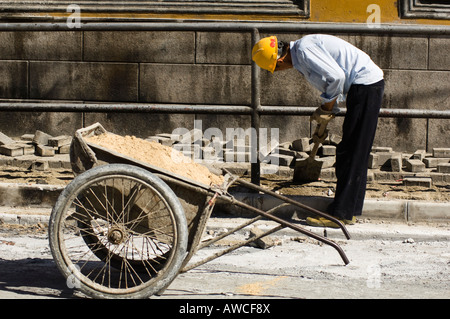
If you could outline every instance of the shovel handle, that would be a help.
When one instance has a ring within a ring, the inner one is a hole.
[[[315,143],[312,150],[310,154],[310,158],[315,158],[317,152],[320,144],[320,142],[316,142],[318,143]],[[324,133],[327,125],[325,124],[321,124],[316,129],[318,132],[318,136],[322,136]]]

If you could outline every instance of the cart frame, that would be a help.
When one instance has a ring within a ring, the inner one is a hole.
[[[338,252],[346,266],[350,261],[340,246],[335,242],[323,236],[317,234],[275,215],[280,208],[291,205],[301,208],[313,214],[328,218],[339,226],[348,240],[351,236],[343,223],[334,217],[292,199],[246,181],[223,169],[224,182],[221,186],[214,185],[208,186],[167,171],[100,146],[84,141],[86,136],[98,135],[108,132],[98,123],[97,123],[86,128],[77,131],[73,140],[70,154],[73,171],[77,175],[94,167],[111,164],[126,164],[139,167],[155,175],[171,188],[184,208],[185,206],[185,199],[177,193],[177,189],[183,189],[183,193],[187,192],[193,195],[187,197],[201,196],[196,201],[197,212],[190,212],[192,205],[188,209],[184,209],[189,226],[188,233],[189,233],[185,256],[179,269],[179,273],[186,272],[268,235],[276,232],[284,228],[292,229],[332,247]],[[238,207],[257,215],[244,223],[212,239],[202,242],[204,232],[217,200],[221,201],[235,207]],[[189,263],[192,257],[200,250],[210,246],[222,239],[262,219],[267,219],[280,224],[258,235],[233,245],[194,263]],[[255,192],[260,192],[275,197],[283,202],[279,205],[266,211],[257,208],[236,199],[227,190],[235,184]],[[163,286],[157,294],[161,294],[171,282]]]

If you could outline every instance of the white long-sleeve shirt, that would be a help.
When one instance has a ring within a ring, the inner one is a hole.
[[[337,98],[337,102],[345,101],[345,97],[352,84],[362,84],[367,85],[375,83],[383,79],[383,72],[371,59],[366,53],[347,42],[334,36],[319,34],[312,35],[308,35],[296,41],[290,42],[290,49],[294,68],[304,75],[307,80],[316,88],[322,92],[321,97],[324,103],[329,102]]]

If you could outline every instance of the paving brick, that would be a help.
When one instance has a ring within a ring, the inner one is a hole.
[[[450,173],[450,163],[445,163],[447,164],[439,164],[437,167],[437,172],[442,173]]]
[[[37,155],[45,157],[54,156],[56,152],[56,149],[53,147],[38,144],[37,146],[36,144],[36,153]]]
[[[368,168],[372,169],[377,168],[381,165],[378,165],[378,160],[379,156],[375,153],[370,153],[369,155]]]
[[[321,155],[324,156],[335,156],[336,154],[336,147],[332,145],[322,145],[322,147],[320,149]]]
[[[282,147],[278,147],[271,153],[276,153],[284,155],[294,156],[296,155],[296,151],[286,148]]]
[[[403,164],[402,157],[399,153],[398,155],[394,155],[390,160],[391,167],[391,171],[396,172],[401,172]]]
[[[425,165],[422,161],[413,159],[410,159],[406,161],[406,170],[412,172],[421,172],[425,171]]]
[[[260,238],[259,238],[252,242],[254,246],[255,245],[260,248],[265,249],[266,249],[279,244],[279,242],[275,240],[270,236],[264,236]],[[253,226],[250,231],[250,235],[249,233],[250,238],[254,237],[261,236],[264,232],[256,226]]]
[[[372,147],[372,152],[383,153],[389,152],[389,153],[393,151],[392,148],[393,147],[386,147],[374,146],[376,147]]]
[[[316,159],[324,164],[322,164],[322,169],[333,167],[336,161],[336,157],[334,156],[325,156],[327,157],[321,157]]]
[[[23,151],[23,147],[15,143],[11,144],[3,145],[0,145],[0,154],[1,154],[13,157],[18,156],[24,155]]]
[[[49,165],[48,161],[36,161],[32,164],[31,169],[33,170],[40,171],[44,171],[49,169]]]
[[[52,138],[52,136],[46,133],[39,130],[36,130],[36,131],[33,138],[33,143],[41,145],[47,145],[50,138]]]
[[[277,164],[281,166],[290,166],[294,159],[294,157],[292,156],[280,154],[271,154],[269,155],[270,163],[273,164]]]
[[[342,138],[342,137],[336,134],[330,133],[325,140],[323,144],[326,145],[332,145],[336,146],[341,142]]]
[[[33,144],[27,143],[23,141],[22,142],[18,142],[15,144],[23,148],[23,155],[33,155],[35,152],[35,146]]]
[[[5,134],[1,132],[0,133],[0,145],[13,144],[15,141]]]
[[[21,140],[26,141],[32,141],[34,137],[34,134],[23,134],[20,138]]]
[[[72,140],[72,137],[64,135],[61,136],[53,137],[52,137],[48,139],[48,145],[54,147],[59,147],[61,146],[70,144]]]
[[[408,186],[416,186],[431,187],[432,185],[432,179],[429,177],[404,177],[403,181],[403,185]]]
[[[310,139],[308,138],[302,138],[295,140],[292,142],[292,146],[293,150],[298,151],[308,152],[311,151]]]
[[[70,152],[70,144],[68,145],[64,145],[58,148],[58,149],[57,153],[60,154],[69,154]]]
[[[440,158],[445,158],[450,157],[450,148],[433,148],[433,157]]]
[[[425,159],[426,154],[426,150],[417,150],[411,157],[411,159],[417,159],[423,161],[424,157]]]
[[[450,158],[443,158],[425,157],[423,161],[425,164],[427,168],[435,168],[440,164],[445,164],[450,162]]]

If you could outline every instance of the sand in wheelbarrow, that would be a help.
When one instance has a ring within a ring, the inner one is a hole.
[[[95,144],[116,152],[128,157],[144,162],[206,185],[221,185],[224,177],[213,174],[207,167],[195,162],[180,152],[172,148],[153,141],[149,141],[133,136],[122,136],[110,133],[105,133],[100,135],[84,138],[87,142]]]

